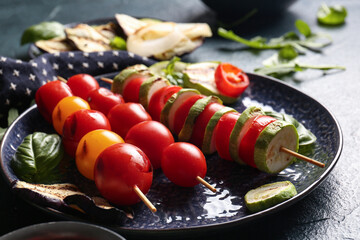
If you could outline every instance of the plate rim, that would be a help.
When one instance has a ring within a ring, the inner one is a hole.
[[[336,153],[332,159],[331,164],[327,166],[323,173],[305,189],[294,197],[276,205],[259,212],[250,214],[240,218],[218,223],[215,222],[204,225],[175,228],[162,228],[146,229],[126,227],[106,225],[105,226],[120,233],[132,235],[133,234],[139,235],[143,234],[170,235],[180,232],[189,234],[210,229],[218,229],[229,228],[253,221],[257,220],[262,217],[268,216],[277,212],[281,211],[298,202],[301,200],[313,191],[324,181],[334,168],[340,158],[343,148],[343,134],[339,122],[333,113],[324,105],[308,94],[291,85],[290,84],[275,78],[252,73],[247,73],[250,79],[256,77],[266,81],[274,81],[289,88],[319,104],[329,115],[334,123],[339,137],[338,141],[339,143]],[[0,158],[1,173],[10,187],[11,184],[9,177],[4,170],[4,162],[2,158],[4,143],[10,132],[18,121],[20,121],[23,116],[34,110],[37,106],[34,104],[22,113],[9,127],[5,133],[1,142],[0,147],[1,154]],[[58,218],[64,218],[70,220],[80,220],[88,223],[87,219],[78,218],[70,214],[64,213],[58,210],[46,207],[40,206],[27,199],[23,199],[32,205],[46,212],[56,216]],[[94,77],[99,78],[100,76],[113,74],[116,72],[111,72]]]

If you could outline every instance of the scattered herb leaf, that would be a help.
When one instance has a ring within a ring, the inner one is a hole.
[[[126,50],[126,42],[122,37],[116,36],[110,41],[110,45],[112,49],[117,50]]]
[[[286,46],[280,50],[278,54],[279,54],[279,58],[286,60],[291,60],[295,59],[298,55],[298,53],[295,48],[294,46],[289,45],[287,46]]]
[[[299,32],[306,37],[308,37],[312,35],[311,29],[310,28],[308,24],[302,20],[298,19],[295,23],[295,25]]]
[[[347,11],[345,7],[340,5],[329,6],[324,3],[323,3],[320,7],[317,13],[317,19],[321,24],[330,25],[339,25],[344,23],[347,16]]]
[[[21,45],[38,41],[39,40],[46,40],[51,39],[57,37],[65,37],[64,27],[65,26],[58,22],[44,22],[31,26],[25,30],[21,38]]]
[[[56,134],[49,134],[41,132],[35,132],[25,137],[23,141],[18,148],[11,162],[11,166],[18,178],[24,181],[32,183],[52,183],[59,182],[61,178],[60,172],[58,166],[64,155],[64,151],[61,142],[61,137]]]
[[[263,61],[263,67],[257,68],[253,71],[256,73],[263,75],[267,75],[272,76],[278,78],[280,78],[286,75],[296,72],[303,71],[308,69],[312,69],[325,71],[337,69],[340,70],[345,70],[346,68],[342,66],[334,65],[312,65],[300,62],[295,59],[289,61],[280,57],[279,54],[274,54],[273,56]]]

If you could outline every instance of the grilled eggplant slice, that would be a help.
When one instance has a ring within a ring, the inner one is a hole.
[[[65,32],[67,37],[76,47],[78,49],[85,52],[89,52],[104,51],[111,50],[110,44],[110,40],[101,34],[92,27],[86,24],[79,24],[73,28],[69,28],[65,29]]]
[[[63,52],[75,50],[75,49],[72,44],[70,44],[66,38],[53,38],[55,39],[45,40],[40,40],[36,42],[35,43],[36,46],[42,50],[46,52],[53,53],[59,52]]]

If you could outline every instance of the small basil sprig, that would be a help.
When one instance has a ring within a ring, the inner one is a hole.
[[[292,124],[296,127],[299,137],[299,146],[301,147],[313,144],[316,140],[317,139],[315,135],[309,130],[305,128],[303,124],[299,123],[296,119],[289,115],[288,114],[280,113],[273,111],[265,111],[265,113],[266,115],[274,117],[274,118],[288,122]]]
[[[173,57],[169,62],[166,67],[163,71],[165,73],[165,77],[169,80],[171,84],[181,86],[183,86],[183,79],[184,75],[182,72],[176,71],[175,70],[175,64],[181,60],[179,57]]]
[[[21,45],[38,41],[39,40],[45,40],[52,39],[56,37],[65,37],[64,25],[60,24],[62,23],[51,21],[53,22],[42,22],[38,24],[31,26],[25,30],[21,38]]]
[[[235,34],[233,31],[222,28],[218,28],[218,35],[227,39],[235,41],[243,44],[251,48],[263,50],[270,49],[281,49],[289,45],[302,52],[304,51],[304,48],[315,49],[320,49],[332,43],[332,39],[329,35],[321,33],[312,33],[310,28],[307,23],[301,20],[296,20],[295,25],[298,30],[305,38],[302,38],[294,32],[289,32],[277,38],[273,38],[267,41],[267,39],[259,36],[249,40],[243,38]]]
[[[345,7],[340,5],[329,6],[324,3],[323,3],[320,7],[317,13],[317,19],[319,23],[326,25],[339,25],[344,23],[347,16],[347,11]]]
[[[41,132],[35,132],[27,136],[26,136],[18,148],[11,162],[11,167],[18,178],[24,181],[32,183],[53,183],[58,182],[62,179],[58,167],[60,162],[63,158],[64,154],[60,136],[56,134],[49,134]]]

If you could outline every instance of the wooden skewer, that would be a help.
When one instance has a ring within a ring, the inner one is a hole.
[[[135,192],[144,203],[152,212],[156,212],[158,210],[155,207],[142,192],[135,184],[134,189]]]
[[[61,81],[65,83],[67,83],[67,80],[64,78],[60,76],[57,76],[57,78]]]
[[[280,151],[285,152],[297,158],[305,161],[320,167],[324,168],[325,166],[325,164],[315,160],[307,157],[291,150],[284,147],[280,147]]]
[[[101,78],[101,80],[110,84],[114,83],[113,82],[113,80],[109,78],[103,78],[105,77]]]
[[[217,190],[202,178],[199,176],[198,177],[197,175],[196,180],[202,184],[210,190],[215,193]]]

